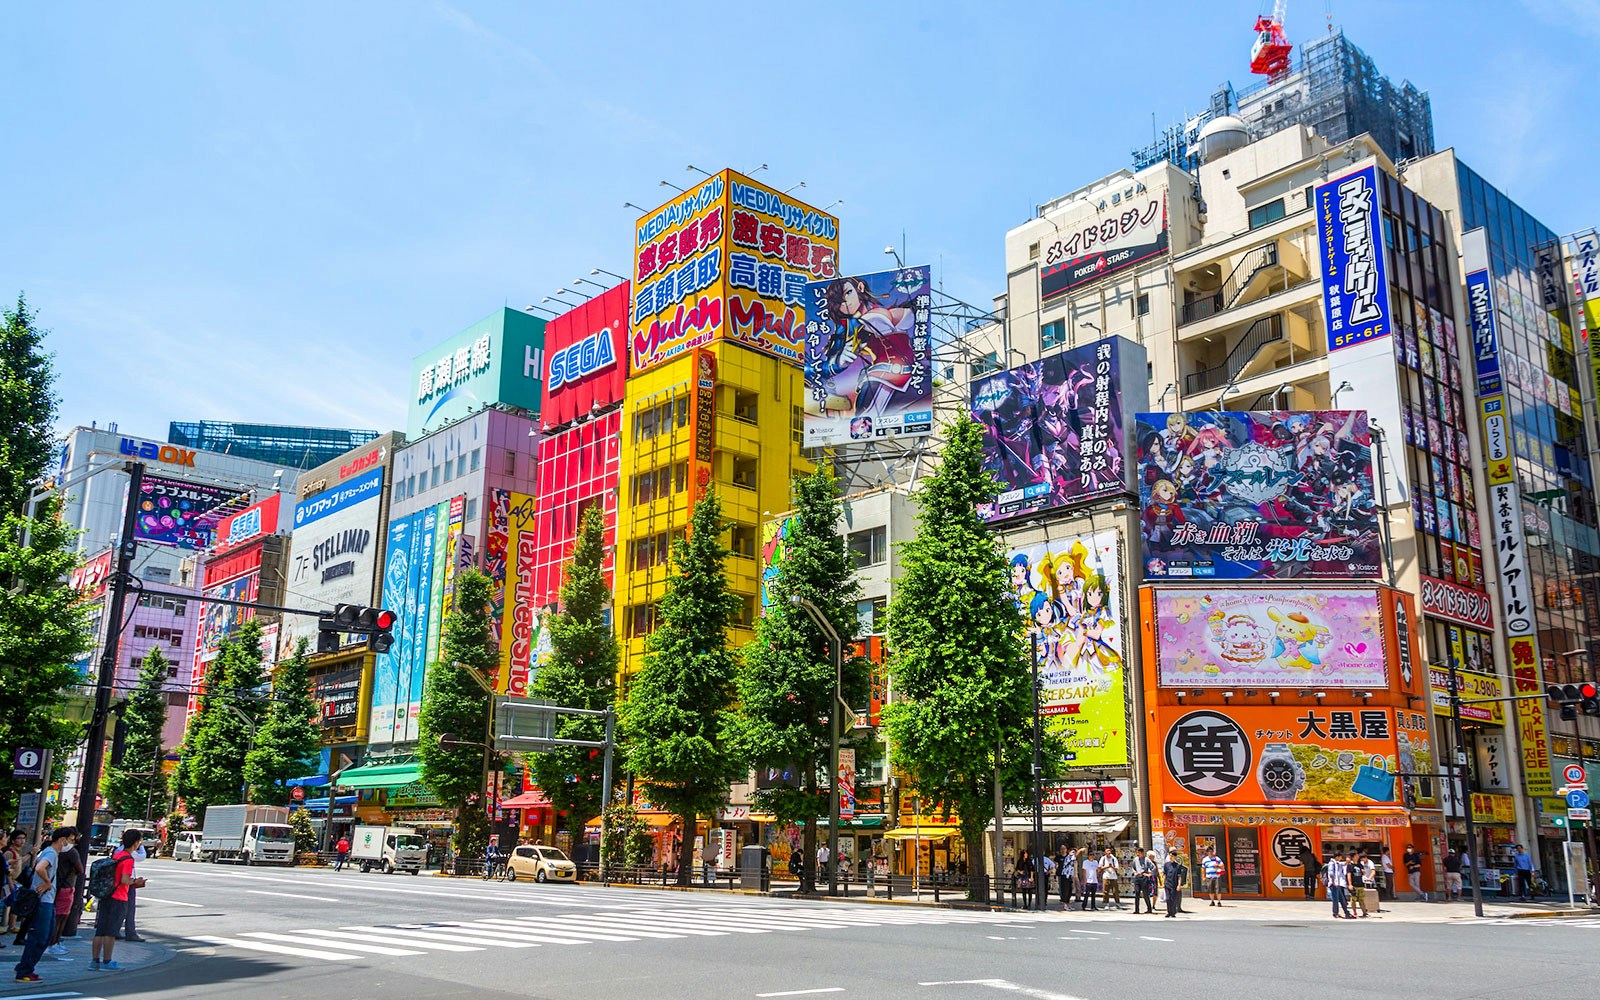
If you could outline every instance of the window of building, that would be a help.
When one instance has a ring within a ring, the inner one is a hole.
[[[481,448],[474,448],[470,454],[470,470],[474,472],[479,470],[481,463]]]
[[[757,486],[757,458],[735,455],[732,460],[732,466],[731,481],[733,485],[746,489],[755,490]]]
[[[467,470],[467,456],[464,454],[458,457],[456,465],[456,477],[458,478],[465,475]]]
[[[652,408],[642,410],[635,415],[634,422],[634,442],[649,440],[656,435],[656,411]]]
[[[175,663],[168,666],[168,678],[175,678],[179,676],[179,668]]]
[[[1285,217],[1285,205],[1282,197],[1270,202],[1250,209],[1248,216],[1249,229],[1260,228]]]
[[[1150,302],[1148,293],[1138,295],[1133,303],[1133,313],[1135,317],[1141,317],[1150,314]]]
[[[1314,202],[1314,186],[1307,186],[1304,190],[1304,199],[1306,207],[1311,207]]]
[[[733,395],[732,415],[735,419],[752,424],[757,422],[758,402],[759,396],[757,392],[741,389],[735,389]]]
[[[856,610],[860,627],[860,631],[863,635],[881,633],[884,629],[887,604],[887,598],[876,598],[856,601]]]
[[[674,483],[674,493],[680,493],[686,489],[687,483],[687,462],[679,462],[673,467]]]
[[[437,488],[440,484],[440,470],[439,466],[433,466],[431,470],[430,481],[430,488]]]
[[[1041,246],[1039,242],[1034,242],[1029,245],[1029,260],[1035,260],[1039,258],[1041,250]]]
[[[143,579],[152,582],[171,582],[172,571],[170,567],[149,566],[140,571],[139,576]]]
[[[517,454],[513,451],[507,451],[505,454],[505,474],[511,476],[516,475],[516,460]]]
[[[802,406],[791,406],[791,441],[797,445],[802,445],[804,440],[804,411]]]
[[[405,493],[406,497],[414,496],[417,489],[417,475],[410,475],[407,480]]]
[[[1000,368],[997,352],[989,352],[970,365],[970,377],[975,378]]]
[[[847,537],[847,546],[854,559],[857,568],[882,564],[887,558],[887,544],[886,527],[880,526],[850,533]]]
[[[647,636],[655,630],[657,623],[657,608],[655,604],[635,606],[629,609],[628,620],[628,635],[632,638],[639,638]]]
[[[1062,345],[1066,342],[1066,323],[1064,319],[1058,319],[1046,323],[1041,326],[1040,332],[1041,350],[1046,351]]]
[[[677,427],[685,427],[688,421],[689,401],[689,397],[686,395],[677,398],[674,405],[675,419],[675,423]]]
[[[733,554],[749,558],[754,558],[757,550],[757,534],[756,529],[753,525],[733,524],[730,533],[730,548]]]
[[[752,627],[756,617],[756,597],[752,595],[741,595],[741,602],[738,617],[738,625],[748,628]]]
[[[465,507],[465,520],[470,521],[475,519],[477,515],[478,499],[473,497],[467,499]]]

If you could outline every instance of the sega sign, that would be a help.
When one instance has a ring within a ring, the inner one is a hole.
[[[550,392],[555,392],[567,384],[577,382],[616,363],[612,329],[606,328],[550,355],[547,383]]]

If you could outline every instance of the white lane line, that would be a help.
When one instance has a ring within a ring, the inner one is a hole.
[[[260,890],[245,890],[249,894],[255,894],[298,899],[327,902],[340,902],[335,898],[322,896]]]
[[[1018,994],[1038,1000],[1083,1000],[1083,998],[1020,985],[1003,979],[976,979],[966,980],[923,982],[917,984],[923,986],[963,985],[977,985]]]
[[[1140,935],[1140,939],[1150,941],[1171,943],[1175,940],[1161,937],[1157,937]]]
[[[240,879],[314,888],[327,888],[330,882],[335,882],[342,889],[381,893],[391,893],[484,901],[499,900],[530,904],[565,907],[573,904],[568,900],[539,899],[536,892],[454,891],[443,891],[363,884],[357,877],[347,880],[330,878],[310,879],[295,879],[230,872],[217,872],[200,877],[204,880],[210,878]]]
[[[401,943],[408,940],[419,944],[439,940],[492,947],[513,948],[537,948],[538,944],[489,937],[431,931],[421,925],[410,925],[405,927],[371,926],[349,926],[340,929],[345,930],[389,935],[400,940],[395,943]],[[440,928],[439,931],[454,931],[450,928]]]
[[[663,914],[636,913],[625,916],[650,921],[667,920],[712,930],[719,930],[734,933],[759,934],[772,933],[784,929],[774,924],[758,921],[743,922],[735,918],[723,918],[684,913],[674,913],[669,917]]]
[[[55,998],[84,997],[83,994],[75,992],[59,992],[55,993],[33,994],[17,996],[7,996],[4,1000],[57,1000]],[[84,1000],[94,1000],[94,998],[84,998]]]
[[[843,987],[829,987],[827,988],[820,988],[761,993],[756,994],[756,998],[767,998],[845,992]]]
[[[413,956],[425,954],[425,952],[349,941],[340,941],[337,946],[346,950],[390,956]],[[242,932],[241,936],[291,944],[328,945],[328,941],[308,940],[303,936],[266,932]]]
[[[480,922],[437,921],[429,925],[463,930],[472,935],[517,941],[528,941],[544,944],[571,945],[592,943],[590,939],[586,939],[573,935],[554,936],[528,930],[484,925]]]
[[[639,940],[638,937],[596,932],[586,930],[580,931],[568,930],[565,925],[551,921],[545,921],[529,918],[483,918],[476,922],[481,924],[535,931],[542,934],[557,934],[578,937],[591,941],[626,942]]]
[[[692,929],[663,920],[651,920],[647,922],[649,927],[661,930],[645,930],[636,925],[641,921],[607,916],[603,917],[595,915],[568,915],[569,920],[576,921],[582,926],[596,926],[604,930],[614,930],[620,933],[644,937],[667,938],[688,936],[726,936],[726,932]]]
[[[433,941],[429,941],[424,945],[412,940],[398,941],[388,936],[372,935],[335,930],[315,929],[303,929],[293,932],[297,934],[330,939],[325,943],[335,946],[344,945],[345,941],[369,942],[390,946],[401,944],[447,952],[470,952],[485,951],[483,947]]]
[[[1072,928],[1067,928],[1069,933],[1085,934],[1099,936],[1109,936],[1111,932],[1096,931]]]
[[[148,896],[141,893],[137,899],[142,903],[156,903],[183,907],[200,908],[206,908],[201,904]],[[25,998],[7,998],[7,1000],[25,1000]],[[79,994],[59,994],[59,996],[74,996]]]
[[[334,961],[345,960],[357,960],[360,956],[356,955],[301,947],[292,947],[236,938],[202,935],[187,937],[186,940],[216,945],[222,945],[249,950]]]

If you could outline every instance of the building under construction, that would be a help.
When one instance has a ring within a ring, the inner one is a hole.
[[[1434,153],[1431,103],[1427,94],[1406,81],[1397,86],[1380,73],[1373,60],[1338,31],[1303,45],[1289,73],[1277,81],[1265,81],[1237,93],[1228,83],[1212,95],[1208,109],[1157,134],[1151,144],[1133,152],[1134,168],[1138,170],[1165,159],[1192,173],[1199,166],[1198,134],[1208,122],[1225,114],[1240,117],[1255,136],[1266,136],[1293,124],[1305,124],[1333,143],[1369,132],[1388,156],[1397,162]]]

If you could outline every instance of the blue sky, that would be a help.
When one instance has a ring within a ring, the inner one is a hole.
[[[1251,19],[1270,2],[831,3],[769,5],[398,2],[290,4],[33,4],[8,7],[0,81],[8,113],[8,153],[0,162],[0,297],[23,290],[55,336],[64,425],[117,420],[124,431],[160,437],[170,419],[212,418],[402,428],[410,358],[503,305],[527,306],[596,266],[627,273],[634,213],[623,202],[652,206],[689,179],[684,166],[770,168],[761,178],[824,206],[838,198],[845,270],[876,271],[904,234],[909,260],[932,262],[947,291],[981,304],[1003,285],[1002,235],[1044,201],[1128,164],[1130,149],[1150,139],[1152,111],[1163,125],[1201,107],[1219,83],[1247,84]],[[1438,146],[1455,146],[1464,159],[1561,233],[1600,223],[1592,111],[1600,0],[1342,2],[1331,3],[1336,23],[1388,73],[1431,92]],[[1297,44],[1325,30],[1324,3],[1290,0],[1289,35]]]

